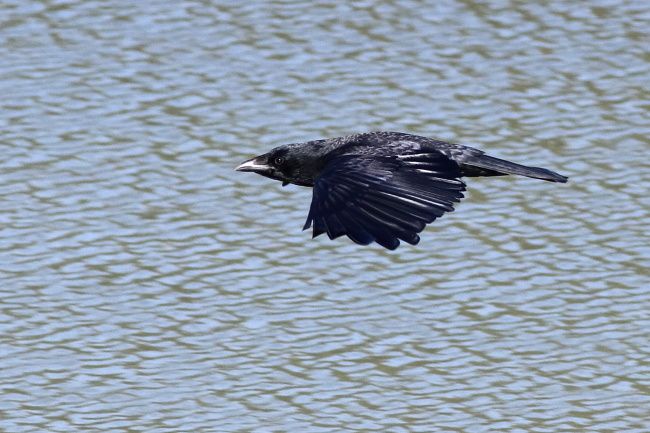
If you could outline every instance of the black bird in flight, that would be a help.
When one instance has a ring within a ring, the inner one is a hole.
[[[303,230],[313,226],[313,237],[326,233],[332,239],[345,235],[358,244],[367,245],[374,241],[391,250],[397,248],[402,240],[415,246],[420,240],[418,235],[426,225],[447,212],[454,211],[453,205],[464,197],[465,184],[460,177],[519,175],[547,181],[565,183],[568,178],[547,169],[526,166],[489,156],[477,149],[420,136],[396,132],[371,132],[280,146],[264,154],[243,162],[235,170],[252,172],[290,184],[313,187],[313,196],[310,209]]]

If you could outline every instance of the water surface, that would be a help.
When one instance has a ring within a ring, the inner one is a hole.
[[[515,2],[281,2],[202,2],[50,1],[5,1],[0,16],[0,153],[0,430],[7,432],[179,432],[435,432],[646,432],[650,423],[650,341],[649,153],[650,9],[642,1],[526,4]],[[444,138],[481,148],[496,156],[553,169],[572,177],[567,185],[512,178],[470,179],[467,200],[424,232],[420,245],[391,251],[301,233],[311,191],[232,170],[236,163],[279,144],[377,129],[397,130]]]

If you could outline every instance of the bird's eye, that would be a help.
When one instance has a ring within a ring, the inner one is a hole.
[[[278,165],[282,165],[285,161],[286,160],[282,157],[276,157],[274,160],[275,164]]]

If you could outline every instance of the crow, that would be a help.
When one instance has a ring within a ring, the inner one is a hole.
[[[239,171],[253,172],[282,182],[283,186],[290,184],[313,187],[311,206],[303,230],[313,227],[313,237],[326,233],[331,240],[346,234],[354,243],[365,245],[375,242],[392,251],[400,245],[400,240],[416,246],[420,239],[418,235],[427,225],[445,213],[454,210],[454,203],[462,200],[466,185],[460,177],[518,175],[554,182],[566,183],[568,178],[545,168],[529,167],[486,155],[483,151],[470,147],[407,133],[377,131],[279,146],[266,153],[247,160],[235,168]]]

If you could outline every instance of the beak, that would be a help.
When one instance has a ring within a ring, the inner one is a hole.
[[[254,172],[261,173],[267,172],[272,168],[265,163],[265,158],[259,156],[248,160],[242,163],[235,168],[236,171],[250,172]]]

